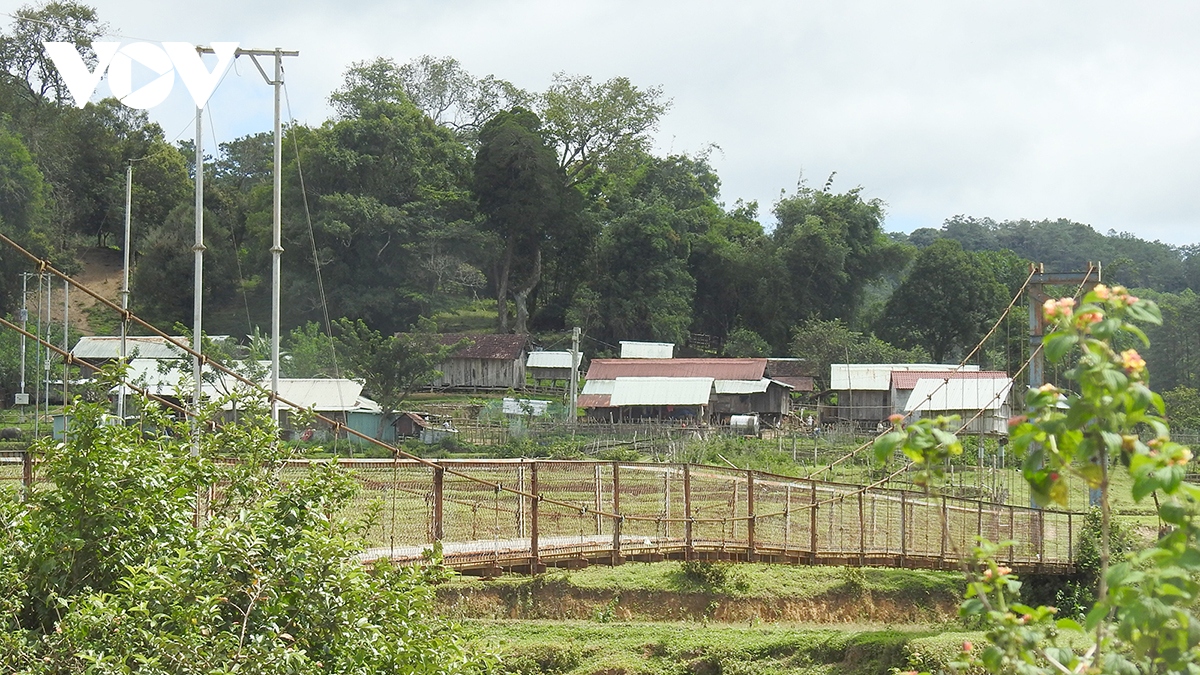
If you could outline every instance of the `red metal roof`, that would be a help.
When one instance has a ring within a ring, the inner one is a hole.
[[[449,358],[458,359],[514,360],[523,357],[529,336],[518,334],[485,334],[481,335],[463,334],[439,334],[439,340],[442,345],[453,345],[465,339],[472,343],[452,353]]]
[[[1002,371],[897,371],[891,373],[891,387],[898,390],[910,390],[915,388],[918,381],[924,379],[935,379],[939,380],[952,379],[1008,379],[1008,374]]]
[[[606,408],[611,407],[611,394],[580,394],[577,398],[577,406],[581,408]]]
[[[705,377],[723,380],[759,380],[763,377],[767,362],[766,358],[683,358],[679,359],[592,359],[587,374],[587,379],[614,380],[620,377]]]

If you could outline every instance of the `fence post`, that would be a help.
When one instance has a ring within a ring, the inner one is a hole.
[[[522,494],[518,494],[517,523],[517,534],[518,538],[524,538],[526,535],[526,506],[527,498]],[[522,493],[526,492],[525,469],[524,463],[517,467],[517,479],[518,491]]]
[[[26,501],[32,497],[33,477],[33,460],[31,448],[26,448],[22,454],[22,478],[24,489],[24,494]]]
[[[818,548],[817,499],[816,480],[810,482],[811,489],[810,504],[810,538],[811,564],[816,564]]]
[[[1010,551],[1009,560],[1010,567],[1015,562],[1015,543],[1016,539],[1015,526],[1015,508],[1010,505],[1009,508],[1009,523],[1010,541],[1015,542],[1009,546]],[[1069,531],[1070,529],[1070,514],[1068,514],[1068,519]]]
[[[906,567],[907,545],[907,507],[906,492],[901,491],[900,496],[900,504],[901,508],[900,521],[900,542],[901,546],[900,557],[900,567]]]
[[[531,525],[530,542],[530,574],[536,574],[540,572],[539,534],[539,508],[540,498],[538,474],[539,463],[535,461],[531,464],[530,471],[531,483],[530,492],[532,496],[530,512]]]
[[[747,509],[748,515],[747,526],[748,560],[753,561],[756,559],[756,549],[755,528],[756,524],[755,505],[754,472],[751,470],[747,470]]]
[[[982,516],[983,512],[983,508],[982,501],[977,501],[977,538],[983,538],[982,523],[983,519]]]
[[[1067,512],[1068,524],[1068,564],[1074,564],[1073,545],[1073,531],[1072,512]]]
[[[863,490],[859,489],[857,495],[857,500],[859,520],[859,540],[859,562],[860,566],[865,565],[865,534],[866,530],[865,521],[864,501]]]
[[[790,520],[791,496],[792,487],[789,483],[785,488],[785,503],[784,516],[785,520],[784,527],[784,551],[786,555],[790,548],[790,534],[791,524]]]
[[[941,509],[940,513],[941,527],[941,531],[940,554],[939,558],[940,562],[939,567],[943,566],[945,561],[949,535],[948,528],[948,511],[946,497],[942,495],[941,500]]]
[[[433,513],[433,523],[432,532],[434,541],[441,541],[444,537],[444,468],[439,466],[433,470],[433,494],[434,498]]]
[[[685,560],[689,560],[693,557],[694,551],[694,537],[692,516],[691,493],[691,479],[690,464],[683,464],[684,515],[685,519],[684,529],[685,535]]]
[[[594,510],[596,513],[595,519],[596,525],[596,535],[602,535],[602,519],[600,512],[602,509],[602,469],[600,464],[596,464],[594,468]]]
[[[615,514],[612,531],[612,553],[611,564],[615,566],[622,563],[621,552],[621,534],[623,518],[621,514],[620,495],[620,477],[619,462],[614,461],[612,464],[612,509]]]

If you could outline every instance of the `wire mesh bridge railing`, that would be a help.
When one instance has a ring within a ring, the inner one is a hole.
[[[437,460],[434,467],[404,459],[341,459],[363,487],[349,511],[373,510],[377,513],[363,560],[386,558],[402,563],[418,561],[439,541],[444,564],[467,572],[536,571],[548,566],[619,564],[627,560],[708,559],[823,565],[859,565],[939,569],[958,569],[969,557],[978,537],[1013,543],[1001,551],[1001,561],[1017,570],[1051,573],[1072,572],[1077,529],[1083,524],[1083,513],[1040,509],[884,487],[874,488],[704,465],[551,460]],[[309,462],[295,461],[286,470],[295,474],[308,470]]]

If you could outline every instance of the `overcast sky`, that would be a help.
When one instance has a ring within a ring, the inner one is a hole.
[[[638,86],[661,85],[673,104],[656,134],[656,150],[695,153],[713,144],[712,161],[722,179],[722,201],[758,200],[764,225],[781,191],[793,192],[801,175],[817,188],[836,170],[835,190],[863,186],[865,196],[886,201],[888,230],[936,227],[955,214],[997,218],[1065,218],[1176,244],[1200,242],[1200,7],[1191,2],[1016,2],[703,1],[375,0],[265,2],[224,0],[184,3],[138,0],[104,0],[94,3],[118,40],[236,42],[246,47],[298,49],[301,56],[285,61],[292,114],[301,122],[317,125],[330,115],[326,99],[350,62],[386,55],[401,63],[424,54],[455,57],[474,75],[494,74],[530,91],[543,90],[556,70],[604,79],[626,75]],[[271,127],[271,91],[244,58],[213,95],[205,146]],[[150,112],[170,138],[192,138],[192,105],[181,83],[167,102]],[[9,12],[22,3],[0,0]]]

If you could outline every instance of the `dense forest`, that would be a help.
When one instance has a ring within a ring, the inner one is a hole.
[[[336,115],[318,126],[286,126],[283,176],[283,320],[296,350],[340,317],[386,334],[408,330],[426,316],[446,326],[517,332],[553,337],[582,326],[588,353],[604,352],[622,338],[695,343],[728,355],[792,355],[809,358],[818,377],[829,360],[960,359],[981,339],[1025,280],[1031,260],[1052,271],[1071,271],[1101,260],[1106,281],[1128,285],[1162,303],[1166,317],[1149,358],[1160,389],[1200,383],[1200,258],[1195,247],[1175,247],[1064,220],[1004,221],[958,216],[909,234],[885,232],[886,204],[863,196],[862,188],[801,183],[768,208],[725,196],[707,152],[656,155],[650,141],[671,101],[659,87],[558,72],[545,92],[526,91],[496,76],[467,73],[454,58],[424,57],[402,65],[386,57],[352,64],[329,99]],[[77,269],[80,251],[119,245],[124,213],[125,166],[133,165],[133,309],[163,327],[190,320],[194,167],[190,142],[170,139],[144,115],[109,99],[78,108],[40,45],[45,40],[68,41],[84,49],[107,29],[94,9],[70,2],[24,8],[0,40],[0,230],[67,270]],[[204,163],[206,330],[248,336],[268,324],[270,295],[271,136],[260,132],[225,142]],[[1016,369],[1027,352],[1025,308],[1021,307],[973,359],[988,367]],[[0,301],[6,314],[18,308],[21,259],[0,251]]]

